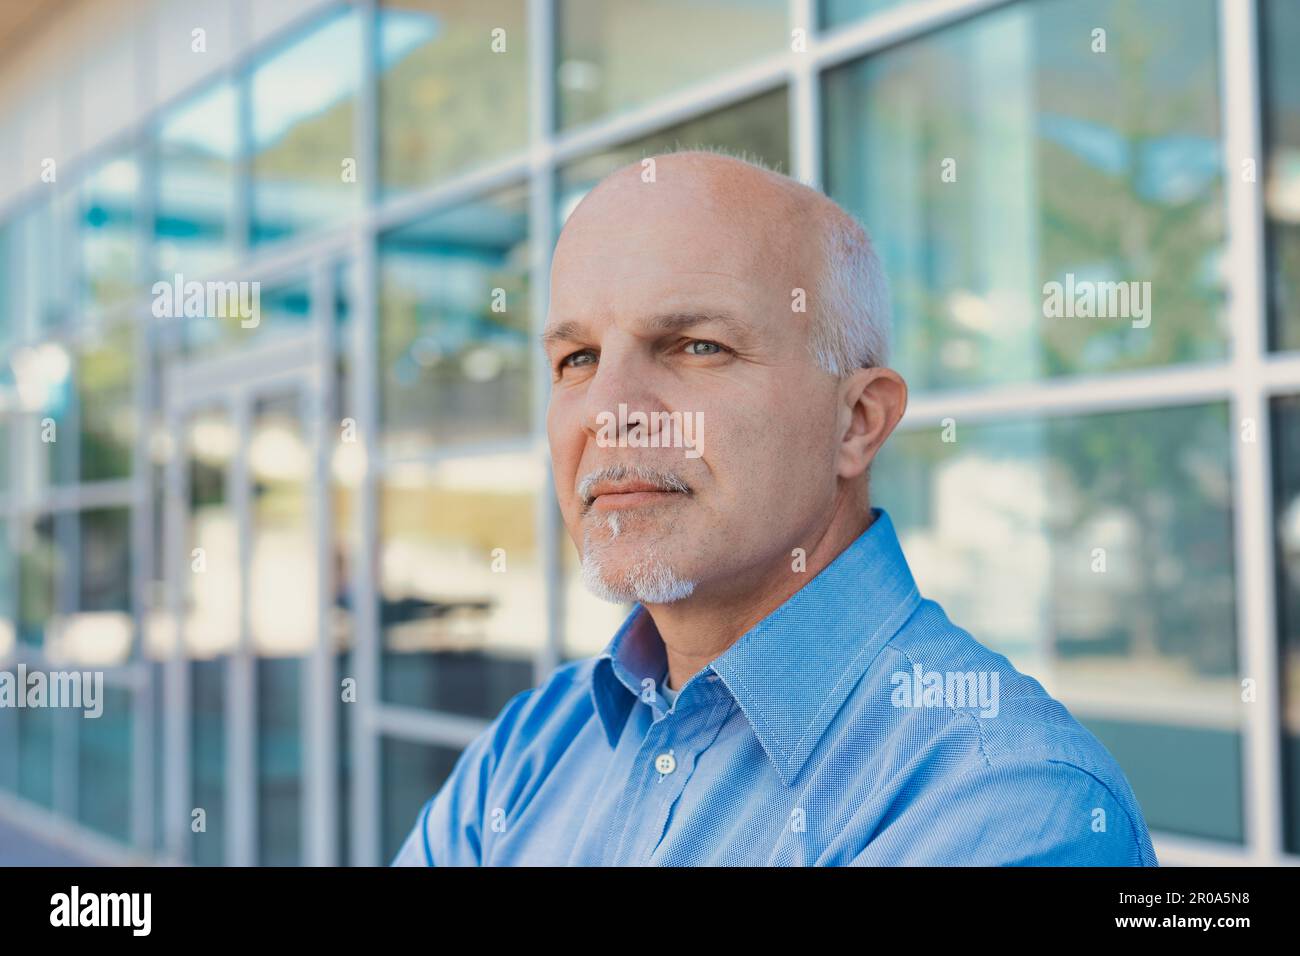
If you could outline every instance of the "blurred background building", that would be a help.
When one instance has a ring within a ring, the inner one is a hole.
[[[740,150],[822,186],[872,230],[892,278],[897,367],[913,388],[908,416],[876,466],[872,497],[894,516],[921,588],[978,638],[1037,678],[1099,736],[1127,771],[1165,863],[1294,863],[1300,848],[1300,190],[1300,6],[1287,0],[387,0],[351,4],[313,0],[33,0],[0,6],[0,668],[103,669],[109,690],[102,719],[60,709],[0,710],[0,862],[64,859],[252,864],[386,863],[461,752],[510,697],[566,660],[599,652],[627,611],[587,596],[554,504],[543,423],[549,380],[535,337],[545,318],[550,247],[566,216],[594,182],[620,164],[680,143]],[[1043,283],[1077,279],[1151,282],[1152,320],[1043,317]],[[260,282],[261,320],[155,317],[151,286],[174,278]]]

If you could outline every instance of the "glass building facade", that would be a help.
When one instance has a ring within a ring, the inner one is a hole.
[[[1300,73],[1300,8],[1286,0],[406,0],[260,3],[175,4],[134,27],[144,39],[113,69],[130,74],[147,42],[160,63],[129,80],[142,103],[104,143],[58,156],[56,180],[39,180],[40,137],[21,149],[30,185],[0,206],[0,667],[103,670],[107,689],[102,719],[56,709],[0,710],[0,813],[116,858],[224,865],[386,863],[466,746],[509,699],[566,660],[598,653],[628,611],[588,595],[554,501],[544,427],[548,380],[536,337],[545,320],[551,248],[569,212],[606,172],[659,150],[698,145],[747,154],[823,188],[867,225],[891,276],[896,367],[912,389],[908,414],[873,469],[872,500],[891,512],[923,593],[1063,701],[1113,752],[1134,786],[1164,863],[1269,863],[1300,859]],[[1066,279],[1146,282],[1149,321],[1044,315],[1044,285]],[[259,284],[260,322],[251,328],[233,307],[207,317],[158,317],[155,283],[176,277]],[[85,82],[60,101],[79,116],[127,108]],[[204,40],[225,53],[217,70],[185,66],[213,9],[224,11]]]

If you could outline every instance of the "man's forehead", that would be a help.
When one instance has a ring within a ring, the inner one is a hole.
[[[615,323],[633,334],[649,336],[669,335],[707,327],[723,330],[735,341],[751,342],[762,331],[752,314],[724,307],[702,308],[632,314],[622,318],[608,314],[579,318],[562,319],[549,322],[541,337],[543,345],[564,341],[585,341],[598,337],[603,329]]]

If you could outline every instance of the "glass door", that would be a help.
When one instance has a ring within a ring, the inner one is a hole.
[[[318,537],[328,533],[328,474],[320,428],[322,389],[330,364],[312,321],[266,335],[241,350],[195,358],[170,384],[168,422],[178,445],[167,476],[168,586],[176,634],[164,678],[163,713],[164,841],[171,856],[201,865],[299,865],[328,858],[332,848],[319,846],[321,808],[308,805],[308,780],[319,779],[332,760],[333,738],[318,729],[334,722],[325,629],[328,619],[321,606],[330,554]],[[277,300],[274,290],[263,294],[263,303]]]

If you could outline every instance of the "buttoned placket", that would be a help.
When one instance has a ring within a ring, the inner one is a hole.
[[[694,772],[699,756],[712,744],[734,708],[734,702],[729,694],[710,691],[705,700],[694,701],[685,711],[678,709],[687,690],[685,686],[673,706],[664,710],[667,702],[657,692],[654,704],[638,701],[639,705],[649,708],[650,721],[632,764],[631,774],[619,803],[616,818],[622,825],[613,827],[604,857],[606,865],[647,865],[664,838],[672,811]],[[703,676],[711,689],[719,679],[715,674]]]

